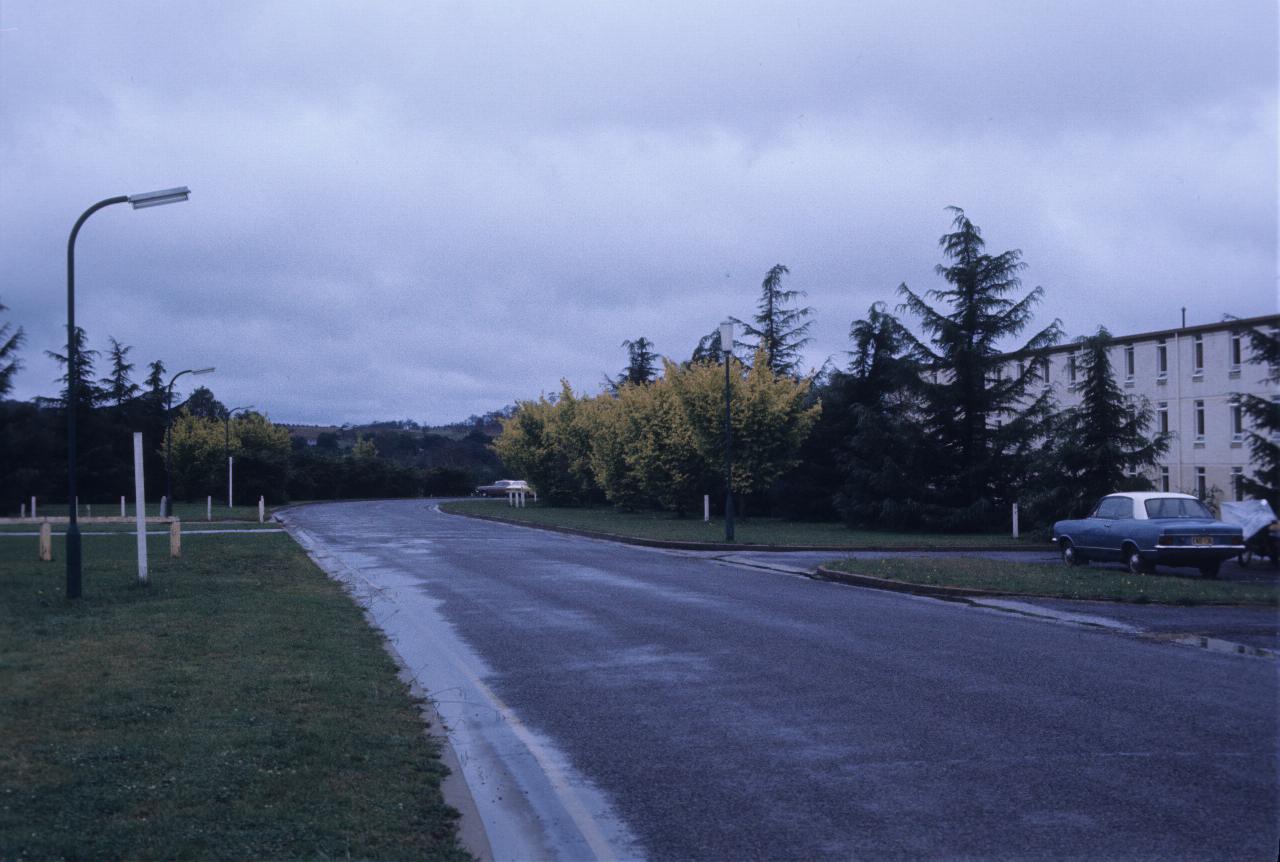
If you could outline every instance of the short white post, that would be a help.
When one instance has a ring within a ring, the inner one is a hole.
[[[86,504],[86,516],[90,518],[92,517],[92,509],[91,504]]]
[[[33,495],[31,498],[30,509],[32,519],[37,517],[37,498]]]
[[[229,455],[228,460],[228,507],[229,509],[233,507],[233,465],[234,457]]]
[[[258,503],[258,511],[259,523],[263,523],[265,519],[265,500],[264,496],[260,496]]]
[[[26,503],[21,503],[21,513],[20,517],[26,519]]]
[[[126,509],[126,498],[123,494],[120,498],[120,517],[123,518],[127,516]]]
[[[210,494],[207,498],[207,521],[212,521],[212,498]]]
[[[166,517],[169,515],[169,505],[167,496],[162,495],[160,503],[160,517]]]
[[[1012,538],[1019,538],[1019,511],[1017,503],[1012,503]]]
[[[704,522],[710,522],[710,512],[709,495],[704,495]]]
[[[515,503],[515,495],[514,491],[508,491],[507,494],[509,507],[514,507]]]
[[[138,578],[140,583],[144,584],[148,583],[148,571],[145,508],[145,490],[143,466],[143,441],[141,432],[135,432],[133,436],[134,450],[135,508],[135,519],[137,539]]]
[[[39,544],[39,561],[52,561],[52,537],[51,526],[49,522],[45,521],[40,525]]]

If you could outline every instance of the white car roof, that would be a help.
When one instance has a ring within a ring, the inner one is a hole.
[[[1123,497],[1131,499],[1137,502],[1143,502],[1153,499],[1167,499],[1171,498],[1182,499],[1199,499],[1192,495],[1183,493],[1171,492],[1119,492],[1111,494],[1105,496],[1110,497]]]

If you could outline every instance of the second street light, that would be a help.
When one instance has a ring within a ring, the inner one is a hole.
[[[228,509],[233,508],[233,470],[229,447],[229,426],[232,418],[236,412],[253,409],[253,405],[237,407],[225,412],[224,419],[224,456],[227,460],[228,470]]]
[[[215,372],[214,366],[200,369],[187,369],[179,372],[172,377],[167,386],[166,407],[166,426],[165,467],[166,476],[165,487],[165,510],[161,513],[164,517],[171,515],[173,503],[171,484],[172,415],[173,386],[177,379],[186,374],[199,375]]]
[[[67,250],[67,362],[68,384],[67,390],[69,521],[66,536],[66,597],[71,600],[81,596],[81,536],[78,526],[77,475],[77,414],[79,407],[78,379],[79,367],[75,321],[74,260],[75,241],[81,228],[88,218],[100,209],[115,204],[130,203],[135,210],[172,203],[187,201],[190,193],[186,186],[139,194],[117,196],[101,200],[85,210],[74,224],[69,236]]]
[[[726,486],[725,509],[725,542],[734,542],[734,522],[732,480],[732,445],[730,367],[733,354],[734,336],[734,321],[726,320],[719,325],[721,351],[725,366],[725,478]]]

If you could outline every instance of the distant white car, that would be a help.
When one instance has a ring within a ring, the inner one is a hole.
[[[525,480],[518,480],[502,479],[490,485],[484,485],[476,487],[474,493],[480,496],[488,496],[501,497],[513,492],[521,491],[532,494],[532,490]]]

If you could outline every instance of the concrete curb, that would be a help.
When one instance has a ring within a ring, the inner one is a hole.
[[[1012,547],[973,545],[939,546],[933,545],[906,546],[880,545],[788,545],[697,542],[649,539],[543,524],[469,512],[456,512],[441,507],[440,512],[445,514],[583,537],[639,546],[673,550],[759,552],[904,552],[984,552],[1005,553],[1053,551],[1052,545],[1031,545],[1023,547]]]
[[[811,576],[815,579],[831,581],[853,586],[891,591],[945,599],[956,599],[1005,597],[1019,594],[970,588],[917,584],[845,572],[819,566]]]

